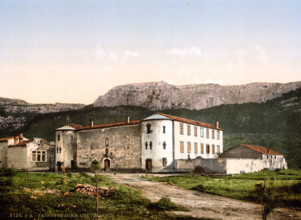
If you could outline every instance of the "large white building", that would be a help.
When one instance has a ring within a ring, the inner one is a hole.
[[[199,157],[208,159],[217,158],[223,151],[223,131],[219,126],[218,121],[214,125],[161,113],[157,113],[142,120],[134,120],[130,121],[129,118],[122,122],[111,123],[96,125],[91,122],[89,126],[75,125],[71,124],[63,127],[56,130],[56,162],[63,162],[67,168],[89,168],[93,160],[99,161],[105,170],[113,169],[120,170],[141,170],[151,172],[176,172],[175,161],[184,159],[189,160]]]

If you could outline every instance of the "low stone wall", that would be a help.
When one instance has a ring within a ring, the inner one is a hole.
[[[226,159],[227,161],[227,174],[235,174],[246,173],[255,172],[259,171],[263,169],[269,169],[273,171],[277,169],[287,169],[287,166],[284,158],[282,157],[278,157],[280,158],[272,159],[233,159],[235,158]]]
[[[273,171],[277,169],[288,169],[284,158],[282,157],[278,157],[274,159],[244,159],[228,158],[208,159],[198,158],[190,160],[179,160],[175,161],[175,166],[176,172],[201,172],[209,174],[235,174],[255,172],[259,171],[263,169],[269,169]]]
[[[202,169],[204,173],[217,174],[225,174],[227,173],[226,168],[227,166],[226,161],[227,159],[220,158],[218,159],[209,159],[195,158],[197,159],[187,160],[183,160],[185,159],[175,161],[175,168],[177,172],[188,172],[195,171],[199,169]]]

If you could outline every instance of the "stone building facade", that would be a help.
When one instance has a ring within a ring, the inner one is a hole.
[[[223,130],[218,127],[218,122],[214,125],[160,113],[158,113],[142,120],[129,120],[129,118],[122,122],[108,123],[106,124],[94,125],[92,121],[89,126],[75,125],[72,124],[56,129],[56,163],[63,163],[68,168],[90,168],[92,161],[96,160],[101,163],[102,167],[106,170],[112,169],[117,170],[132,170],[152,172],[176,172],[175,161],[179,159],[192,159],[201,156],[205,158],[217,158],[219,154],[223,152]]]

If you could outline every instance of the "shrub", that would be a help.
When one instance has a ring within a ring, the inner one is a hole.
[[[2,168],[4,169],[0,169],[0,176],[5,176],[7,177],[16,176],[16,175],[18,172],[18,170],[13,168]]]
[[[93,160],[91,164],[91,166],[94,172],[99,171],[97,170],[101,170],[101,167],[100,162],[96,161],[98,160]]]

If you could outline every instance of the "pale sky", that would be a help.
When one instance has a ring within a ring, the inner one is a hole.
[[[53,103],[58,102],[91,104],[100,95],[104,94],[114,86],[131,83],[163,81],[176,85],[203,83],[217,83],[223,85],[232,85],[256,82],[289,82],[301,80],[301,1],[295,0],[131,0],[0,0],[0,97],[17,98],[33,103]]]

